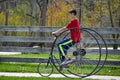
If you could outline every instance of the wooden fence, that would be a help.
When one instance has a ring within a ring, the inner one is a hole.
[[[20,26],[14,27],[16,26],[0,26],[0,52],[39,52],[37,53],[42,52],[47,51],[45,52],[50,52],[51,48],[51,45],[54,40],[53,36],[52,36],[51,32],[56,30],[60,28],[61,27],[32,27],[28,26],[24,27]],[[120,28],[90,28],[96,31],[102,35],[103,35],[105,40],[108,46],[109,44],[110,46],[114,44],[115,46],[115,44],[119,46],[120,48],[120,38],[112,38],[111,35],[120,35]],[[31,58],[18,58],[4,57],[0,57],[0,62],[31,62],[35,63],[33,62],[38,62],[40,61],[45,62],[46,60],[47,59]],[[109,54],[115,54],[120,55],[120,49],[115,50],[109,49],[108,50]],[[116,61],[107,61],[106,65],[107,64],[116,65],[120,65],[120,61],[118,60]],[[89,37],[88,39],[84,38],[81,40],[84,44],[85,43],[87,39],[91,44],[91,40]],[[37,48],[33,48],[32,46],[36,44],[37,44],[41,47]],[[102,51],[104,51],[103,49]]]

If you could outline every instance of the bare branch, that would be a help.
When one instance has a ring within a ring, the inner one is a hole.
[[[36,0],[36,2],[38,5],[40,9],[41,12],[41,6],[40,1],[42,0],[38,1],[40,0]]]

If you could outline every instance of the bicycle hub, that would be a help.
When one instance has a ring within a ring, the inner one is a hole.
[[[77,55],[85,56],[86,54],[86,53],[85,49],[79,49],[75,51],[73,51],[73,56],[79,56]]]

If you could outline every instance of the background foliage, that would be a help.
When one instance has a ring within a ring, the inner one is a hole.
[[[4,0],[0,2],[0,25],[5,25],[6,23],[6,16],[8,15],[8,20],[7,25],[15,25],[13,26],[22,25],[34,25],[39,26],[43,25],[52,26],[64,26],[68,23],[69,19],[68,16],[68,12],[69,10],[74,8],[78,10],[78,17],[80,20],[82,25],[89,26],[89,27],[93,26],[100,27],[110,27],[111,25],[110,17],[112,17],[113,22],[114,26],[118,27],[120,24],[120,0],[47,0],[43,0]],[[110,15],[109,9],[109,5],[111,10],[112,15]],[[46,24],[42,24],[43,20],[45,23]],[[47,6],[47,8],[43,7],[41,6]],[[44,18],[42,17],[43,15],[44,17]],[[45,3],[44,1],[46,1]],[[45,10],[46,8],[46,12]],[[6,14],[7,12],[8,14]]]

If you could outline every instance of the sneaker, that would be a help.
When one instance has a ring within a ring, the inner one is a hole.
[[[66,65],[73,62],[73,60],[69,59],[67,59],[63,61],[60,65],[61,66]]]

